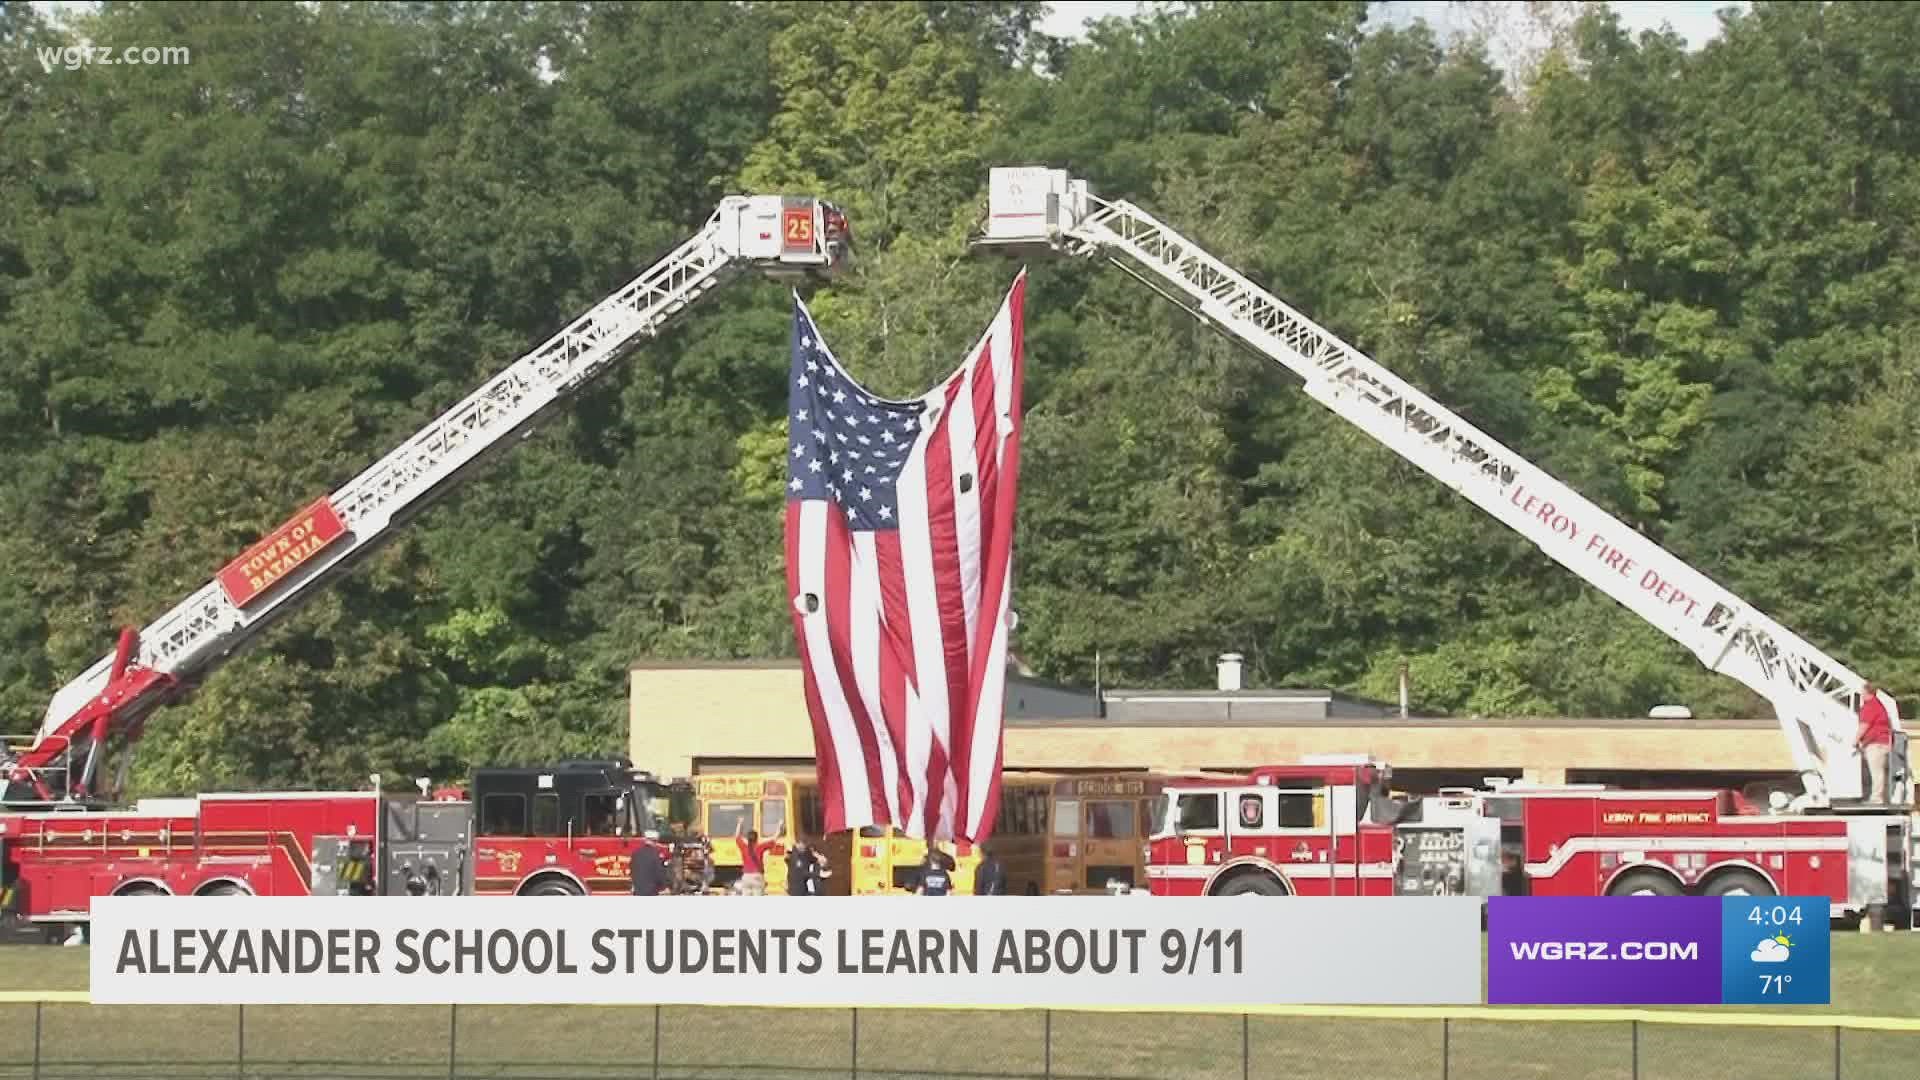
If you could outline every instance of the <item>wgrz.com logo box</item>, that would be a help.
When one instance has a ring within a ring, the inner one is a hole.
[[[1493,1004],[1670,1005],[1753,1004],[1828,1004],[1832,990],[1828,898],[1726,897],[1494,897],[1488,899],[1488,1002]]]

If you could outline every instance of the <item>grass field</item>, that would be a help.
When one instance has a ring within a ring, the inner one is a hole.
[[[862,1009],[858,1016],[858,1076],[875,1080],[945,1077],[1171,1078],[1314,1077],[1473,1080],[1704,1080],[1834,1078],[1837,1036],[1831,1027],[1770,1028],[1642,1024],[1636,1033],[1628,1020],[1574,1023],[1475,1019],[1435,1020],[1084,1012],[965,1012]],[[244,1017],[245,1077],[458,1077],[516,1079],[629,1076],[662,1077],[821,1078],[854,1072],[855,1018],[848,1010],[666,1008],[657,1013],[650,1007],[465,1006],[461,1007],[249,1006]],[[238,1009],[230,1007],[119,1007],[51,1003],[40,1010],[41,1078],[238,1077],[243,1035]],[[1834,935],[1834,1005],[1778,1012],[1920,1018],[1920,934]],[[1847,1031],[1839,1037],[1840,1075],[1849,1080],[1910,1080],[1920,1073],[1920,1033]],[[86,949],[0,947],[0,990],[85,990]],[[32,1076],[35,1007],[0,1004],[0,1039],[17,1051],[0,1063],[0,1076]]]

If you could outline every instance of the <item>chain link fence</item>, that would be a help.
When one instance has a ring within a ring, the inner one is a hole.
[[[1717,1017],[1585,1022],[1454,1017],[1393,1019],[1258,1014],[570,1006],[95,1006],[57,1001],[0,1005],[0,1037],[14,1051],[0,1066],[0,1077],[45,1080],[567,1080],[747,1078],[751,1080],[984,1080],[1004,1077],[1043,1080],[1274,1080],[1301,1076],[1452,1080],[1908,1080],[1920,1074],[1920,1032],[1913,1023],[1835,1025],[1804,1016],[1729,1025]]]

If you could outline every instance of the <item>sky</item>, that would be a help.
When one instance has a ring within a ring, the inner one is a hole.
[[[1745,9],[1749,4],[1730,0],[1695,2],[1688,0],[1616,0],[1610,4],[1630,31],[1657,30],[1664,23],[1683,36],[1693,48],[1699,48],[1718,34],[1717,10],[1729,7]],[[1090,19],[1131,14],[1143,4],[1105,0],[1052,0],[1053,14],[1040,25],[1045,32],[1058,36],[1077,37],[1083,33],[1082,25]],[[1376,18],[1393,23],[1408,23],[1422,18],[1443,34],[1461,24],[1451,5],[1443,0],[1395,0],[1379,4]]]
[[[1616,0],[1608,5],[1620,15],[1625,26],[1633,31],[1657,29],[1664,23],[1682,35],[1694,49],[1705,44],[1719,33],[1716,11],[1729,7],[1744,9],[1750,6],[1743,0]],[[1091,19],[1129,14],[1146,5],[1132,0],[1052,0],[1052,13],[1040,26],[1046,33],[1076,39],[1084,34],[1083,25]],[[1377,18],[1400,25],[1422,18],[1444,35],[1461,24],[1452,4],[1443,0],[1390,0],[1376,4]],[[41,0],[32,6],[51,13],[77,9],[86,10],[95,6],[85,0]]]
[[[1729,7],[1745,10],[1750,5],[1742,0],[1614,0],[1608,5],[1616,11],[1629,31],[1655,30],[1666,24],[1684,37],[1692,48],[1698,49],[1719,34],[1716,12]],[[1077,38],[1083,36],[1085,23],[1098,18],[1128,15],[1147,5],[1136,0],[1051,0],[1052,13],[1041,24],[1041,30],[1055,36]],[[1465,24],[1454,4],[1443,0],[1387,0],[1375,4],[1375,18],[1387,23],[1406,24],[1422,18],[1445,37]],[[52,15],[88,10],[96,6],[88,0],[39,0],[32,6]]]

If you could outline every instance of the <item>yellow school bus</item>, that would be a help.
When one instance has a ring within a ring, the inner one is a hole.
[[[825,857],[830,874],[823,882],[823,892],[828,895],[882,895],[913,891],[914,876],[926,850],[922,842],[908,839],[881,825],[827,834],[825,827],[825,806],[816,773],[793,775],[794,838],[804,834]],[[977,856],[959,861],[955,872],[956,888],[963,871],[970,888],[972,868],[979,862]]]
[[[857,866],[852,836],[847,830],[831,836],[824,831],[824,808],[816,772],[709,773],[695,779],[700,827],[712,843],[715,876],[711,891],[728,892],[741,875],[741,858],[736,832],[756,829],[762,841],[776,841],[779,847],[768,851],[763,860],[769,895],[785,895],[788,889],[785,855],[803,835],[825,858],[828,872],[822,881],[822,895],[849,895]]]
[[[822,880],[822,895],[844,896],[854,892],[860,863],[856,856],[858,852],[858,842],[851,831],[843,830],[829,836],[825,830],[825,808],[816,774],[795,775],[794,780],[794,813],[797,837],[804,835],[826,859],[829,875]],[[862,830],[862,835],[883,835],[882,830]]]
[[[1008,895],[1039,895],[1046,891],[1046,865],[1050,802],[1054,787],[1062,778],[1056,774],[1033,772],[1003,773],[999,812],[988,846],[1001,863],[1006,874]]]
[[[828,835],[824,831],[824,809],[816,773],[753,772],[704,774],[694,779],[700,827],[712,843],[714,870],[713,892],[728,892],[741,876],[741,856],[735,833],[756,829],[762,841],[778,842],[763,859],[769,894],[786,893],[785,852],[804,834],[825,857],[830,871],[822,890],[829,895],[880,895],[912,893],[926,853],[926,843],[889,828],[874,827]],[[1050,802],[1059,776],[1041,773],[1003,773],[1000,810],[991,844],[1006,871],[1010,895],[1037,895],[1045,890]],[[954,890],[970,895],[981,854],[975,849],[959,855],[951,842],[940,847],[954,858]]]
[[[883,826],[826,834],[825,810],[816,773],[757,772],[709,774],[696,778],[695,787],[700,806],[700,824],[713,845],[714,892],[729,892],[741,876],[741,855],[736,833],[756,829],[762,841],[777,841],[778,849],[769,851],[763,860],[769,894],[786,894],[787,872],[784,855],[802,834],[825,856],[829,872],[822,884],[826,895],[880,895],[911,891],[925,851],[924,843],[899,836]],[[972,871],[978,863],[978,855],[956,861],[955,888],[971,889]]]
[[[1004,773],[1002,778],[1001,801],[996,827],[989,843],[1006,869],[1010,894],[1038,895],[1043,883],[1048,800],[1057,777],[1047,773]],[[851,838],[850,891],[853,895],[899,895],[913,892],[928,849],[924,840],[909,838],[896,829],[871,828]],[[971,896],[976,872],[983,856],[971,847],[962,855],[952,842],[944,842],[939,845],[954,860],[953,885],[956,892]]]
[[[742,863],[740,845],[734,837],[747,831],[757,831],[762,842],[774,841],[778,846],[763,857],[768,894],[785,894],[786,870],[784,855],[794,841],[791,809],[796,778],[781,772],[703,774],[694,779],[700,827],[711,843],[714,872],[712,891],[727,892],[740,880]]]
[[[1096,894],[1105,892],[1110,883],[1145,889],[1144,850],[1153,799],[1162,782],[1143,772],[1076,776],[1060,780],[1052,790],[1050,838],[1047,853],[1046,890],[1055,894]]]
[[[893,829],[862,829],[862,835],[856,842],[860,856],[855,862],[852,886],[855,895],[907,894],[914,892],[927,849],[926,841],[908,837]],[[943,842],[938,846],[953,860],[952,887],[955,893],[971,894],[976,870],[982,858],[976,849],[961,855],[952,842]]]

